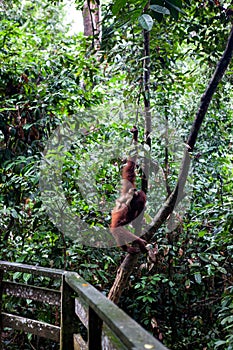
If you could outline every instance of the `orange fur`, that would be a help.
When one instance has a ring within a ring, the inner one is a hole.
[[[133,254],[138,252],[137,248],[126,245],[130,242],[136,242],[142,252],[148,252],[145,246],[146,242],[129,231],[122,227],[132,222],[141,214],[145,207],[146,201],[146,196],[144,192],[140,190],[141,191],[135,191],[129,206],[124,203],[122,204],[121,208],[115,207],[112,212],[112,218],[111,222],[110,227],[111,232],[116,240],[118,245],[120,246],[126,251]],[[122,185],[121,196],[128,192],[130,188],[135,188],[135,181],[136,177],[135,172],[135,162],[131,159],[129,159],[126,166],[123,168],[122,177]]]

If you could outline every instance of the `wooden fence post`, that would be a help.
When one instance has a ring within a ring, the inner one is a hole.
[[[61,305],[61,319],[60,342],[60,350],[74,350],[74,345],[73,334],[78,332],[77,329],[77,317],[75,313],[75,303],[74,292],[70,286],[66,283],[65,278],[65,274],[63,274],[62,278],[62,282]]]
[[[4,271],[2,270],[0,270],[0,350],[2,350],[2,333],[3,329],[2,324],[2,303],[3,287],[3,277]]]
[[[92,308],[89,305],[88,320],[88,349],[91,350],[101,350],[102,348],[102,328],[103,322]]]

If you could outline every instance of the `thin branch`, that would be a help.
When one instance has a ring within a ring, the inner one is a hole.
[[[145,122],[145,127],[144,125],[145,132],[144,139],[145,144],[149,147],[149,150],[151,150],[151,131],[152,127],[151,124],[150,97],[150,31],[144,29],[143,32],[144,60],[143,58],[143,88],[144,86],[143,92],[144,104]],[[149,160],[145,157],[143,166],[142,185],[141,187],[144,192],[147,193],[148,189],[149,165],[150,167]],[[148,9],[150,5],[150,1],[148,1],[144,9],[144,13]]]
[[[233,52],[233,27],[232,27],[226,48],[218,64],[214,73],[206,90],[201,99],[201,103],[191,130],[187,143],[190,148],[190,151],[192,151],[196,142],[197,136],[203,120],[214,93],[216,91],[217,87],[223,76],[232,58]]]
[[[183,197],[183,191],[187,178],[189,170],[190,164],[190,154],[193,150],[196,142],[199,131],[207,111],[212,98],[216,90],[218,85],[222,78],[232,58],[233,54],[233,27],[232,27],[225,50],[221,58],[218,63],[215,71],[212,77],[206,90],[201,98],[201,102],[189,135],[187,142],[187,149],[184,153],[181,167],[176,187],[156,215],[149,229],[144,231],[147,240],[151,239],[153,235],[164,222],[167,218],[172,212],[176,203],[179,202],[179,197]]]

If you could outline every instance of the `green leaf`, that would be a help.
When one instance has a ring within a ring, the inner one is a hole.
[[[220,340],[215,342],[215,347],[219,347],[219,346],[227,344],[226,343],[226,341]]]
[[[228,274],[227,273],[226,269],[222,267],[218,267],[217,270],[222,273],[224,274]]]
[[[164,15],[169,15],[170,13],[169,9],[168,9],[165,7],[158,5],[152,5],[150,6],[151,10],[152,10],[156,12],[160,13]]]
[[[18,214],[15,209],[12,209],[11,212],[12,217],[14,218],[18,218]]]
[[[190,288],[191,284],[190,278],[189,280],[188,278],[185,282],[185,286],[186,288]]]
[[[181,8],[182,6],[182,0],[165,0],[165,2],[170,4],[171,6],[175,7],[176,5],[177,8]]]
[[[125,0],[117,0],[119,1],[115,1],[112,8],[112,12],[115,17],[119,12],[125,5],[127,1]]]
[[[20,272],[15,272],[13,275],[13,279],[14,281],[19,278],[21,277],[22,273]]]
[[[202,280],[201,274],[199,273],[195,273],[194,277],[196,282],[199,284],[201,284]]]
[[[150,31],[152,29],[153,25],[153,20],[151,16],[147,14],[143,14],[143,15],[139,17],[139,23],[143,29]]]
[[[185,14],[185,12],[181,9],[182,5],[182,2],[178,0],[174,1],[170,0],[171,1],[166,0],[164,1],[174,9],[179,12],[183,14]]]
[[[206,234],[206,230],[201,230],[203,231],[199,231],[198,236],[199,237],[204,237]]]
[[[5,108],[0,108],[0,112],[7,111],[16,111],[16,108],[11,108],[7,107]]]
[[[233,315],[232,315],[230,316],[229,316],[225,318],[221,321],[222,326],[223,325],[227,323],[233,323]]]
[[[23,275],[23,279],[26,284],[31,277],[31,274],[27,273],[24,273]]]
[[[159,22],[157,23],[161,23],[163,19],[163,14],[153,11],[151,15],[153,16],[151,17],[157,21]]]

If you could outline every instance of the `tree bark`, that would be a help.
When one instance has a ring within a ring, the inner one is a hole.
[[[100,14],[100,6],[99,1],[95,0],[86,0],[84,3],[83,10],[82,10],[84,29],[84,36],[90,37],[94,38],[92,39],[93,49],[94,47],[98,49],[100,44],[101,38]]]
[[[121,282],[125,281],[127,283],[129,276],[130,276],[129,271],[132,271],[135,266],[136,266],[138,259],[139,255],[137,254],[138,255],[127,254],[125,258],[117,272],[116,278],[112,287],[108,295],[108,298],[116,304],[118,304],[120,298],[123,290],[126,286],[126,284]]]
[[[233,26],[232,28],[227,43],[226,48],[221,58],[218,63],[215,71],[204,93],[201,98],[200,105],[194,120],[187,142],[187,148],[184,153],[182,162],[176,186],[166,201],[157,213],[149,227],[144,230],[144,238],[148,241],[150,240],[158,229],[166,220],[173,210],[176,204],[182,197],[184,188],[187,178],[190,165],[190,153],[193,151],[201,125],[207,112],[209,105],[218,85],[222,78],[233,56]],[[137,263],[137,256],[131,256],[128,253],[118,270],[116,278],[109,294],[109,299],[117,303],[124,289],[127,285],[129,277]]]

